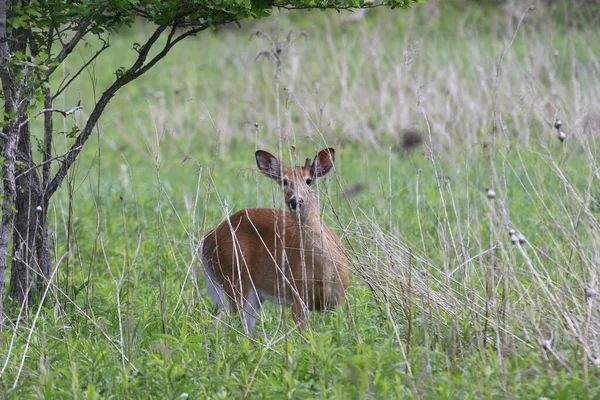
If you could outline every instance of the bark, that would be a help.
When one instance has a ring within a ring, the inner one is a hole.
[[[4,189],[3,196],[2,216],[0,218],[0,328],[3,328],[4,316],[4,303],[5,281],[6,266],[8,251],[8,243],[10,231],[6,232],[6,227],[11,225],[10,221],[6,223],[6,217],[7,193]],[[6,42],[7,38],[6,26],[7,20],[7,4],[6,0],[0,0],[0,77],[2,81],[3,91],[5,88],[5,73],[2,72],[4,68],[7,58],[7,46]],[[5,143],[2,146],[2,152],[5,157],[7,150],[10,146],[6,135],[7,131],[5,128],[3,131]],[[5,181],[7,176],[5,166],[3,170]]]
[[[42,201],[39,220],[39,236],[37,242],[37,254],[41,272],[44,277],[49,278],[51,271],[51,260],[50,247],[48,235],[47,212],[49,200],[42,192]],[[50,177],[52,143],[53,123],[52,113],[46,113],[44,116],[44,147],[42,159],[42,189],[44,190],[49,183]],[[49,110],[53,105],[53,98],[50,92],[50,89],[46,89],[46,95],[44,107]],[[49,36],[52,37],[52,28]],[[51,48],[50,43],[47,48]]]
[[[14,165],[16,141],[16,135],[6,135],[10,130],[7,129],[3,132],[6,136],[5,141],[2,147],[2,154],[5,158],[5,162],[2,168],[3,172],[3,196],[2,215],[0,219],[0,315],[0,329],[3,325],[4,317],[3,308],[5,285],[5,276],[8,258],[9,243],[13,225],[14,215],[15,192]]]
[[[18,304],[22,304],[27,310],[32,304],[35,282],[42,284],[49,275],[47,265],[43,265],[42,258],[38,258],[38,251],[44,256],[44,230],[45,224],[40,224],[42,217],[43,195],[37,171],[32,160],[30,140],[29,124],[24,124],[20,131],[17,147],[16,158],[19,168],[16,172],[16,177],[15,181],[16,191],[15,207],[16,211],[13,234],[13,253],[11,273],[11,296]]]
[[[0,79],[4,96],[5,125],[3,129],[0,149],[3,160],[2,170],[3,174],[2,179],[2,215],[0,219],[0,328],[3,324],[4,316],[3,307],[5,284],[5,276],[8,259],[10,236],[13,229],[16,196],[15,175],[16,152],[19,134],[19,125],[24,117],[24,110],[21,106],[24,93],[22,81],[15,79],[18,71],[9,64],[10,54],[24,49],[26,45],[26,32],[22,30],[13,30],[10,38],[7,32],[7,18],[10,11],[9,4],[6,0],[0,0]],[[15,118],[7,118],[6,115],[14,114]]]
[[[27,45],[31,37],[31,31],[23,28],[12,30],[8,35],[6,22],[12,12],[24,6],[23,2],[0,0],[0,77],[4,96],[5,126],[3,132],[1,154],[4,159],[3,167],[3,193],[2,216],[0,220],[0,275],[4,280],[8,259],[10,236],[13,232],[13,254],[11,266],[11,297],[16,304],[29,308],[32,299],[34,279],[39,264],[35,261],[37,257],[36,233],[39,228],[39,218],[36,214],[37,208],[41,201],[42,195],[38,176],[32,160],[28,119],[29,106],[34,89],[28,75],[33,72],[32,67],[11,62],[11,55],[18,52],[26,53]],[[1,294],[4,294],[4,282],[0,282]]]

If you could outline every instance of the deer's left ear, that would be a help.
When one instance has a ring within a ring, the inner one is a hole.
[[[272,179],[279,181],[281,178],[281,166],[278,159],[274,156],[266,151],[258,150],[255,154],[257,165],[260,171],[266,176]]]
[[[316,156],[311,166],[311,173],[315,178],[319,178],[327,174],[333,168],[334,162],[334,158],[335,152],[333,148],[326,148],[328,149],[321,150]]]

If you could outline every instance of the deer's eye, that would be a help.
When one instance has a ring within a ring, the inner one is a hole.
[[[285,179],[283,181],[283,185],[285,188],[288,184],[288,181],[289,180]]]
[[[309,179],[306,180],[306,184],[310,186],[313,182],[313,180],[309,178]]]

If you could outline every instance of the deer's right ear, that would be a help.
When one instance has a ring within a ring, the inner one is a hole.
[[[271,154],[265,151],[259,150],[255,153],[257,165],[260,171],[266,176],[272,179],[279,181],[280,179],[280,173],[281,173],[279,160]]]
[[[318,153],[313,162],[311,168],[311,173],[315,178],[319,178],[327,174],[333,167],[335,152],[334,148],[329,148],[322,150]]]

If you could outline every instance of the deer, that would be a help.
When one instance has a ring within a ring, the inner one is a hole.
[[[220,311],[225,309],[227,299],[232,311],[240,316],[245,333],[251,335],[263,303],[267,300],[286,305],[291,305],[292,317],[297,326],[302,326],[308,318],[310,311],[331,310],[343,303],[349,283],[348,260],[344,247],[340,239],[323,221],[318,200],[313,189],[317,180],[330,172],[334,166],[335,149],[327,148],[319,152],[313,159],[307,158],[304,166],[285,167],[284,163],[268,152],[261,150],[255,152],[257,166],[260,172],[283,188],[283,194],[288,210],[261,208],[245,208],[229,216],[215,228],[204,235],[201,241],[201,256],[205,274],[205,284],[210,297]]]

